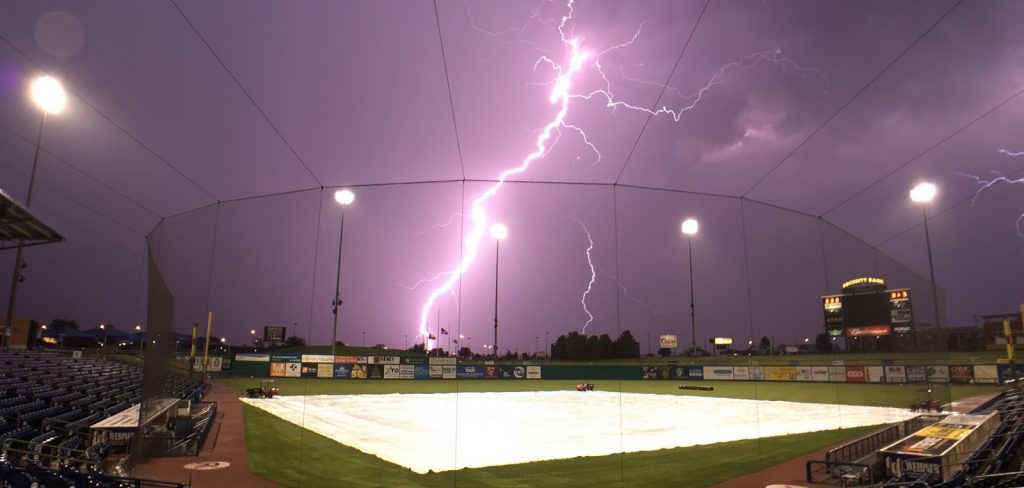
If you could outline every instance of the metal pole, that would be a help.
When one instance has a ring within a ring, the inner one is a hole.
[[[546,358],[544,359],[550,359],[551,353],[551,344],[549,340],[549,331],[545,331],[546,354]]]
[[[21,276],[22,250],[21,241],[19,240],[15,258],[15,263],[12,275],[12,280],[9,297],[2,338],[0,338],[0,346],[9,347],[9,335],[13,326],[14,316],[14,310],[16,299],[18,286]],[[26,199],[26,208],[31,207],[35,178],[36,176],[42,136],[48,112],[44,111],[37,137],[29,183]]]
[[[499,257],[500,239],[495,239],[496,246],[495,261],[495,306],[494,329],[494,341],[493,345],[494,357],[495,363],[498,356],[498,340],[497,342],[498,334],[498,285],[499,281],[498,276],[499,266]]]
[[[690,292],[691,323],[692,345],[692,354],[696,356],[697,347],[695,331],[695,315],[693,270],[692,251],[692,236],[688,240],[689,262]]]
[[[940,322],[938,298],[937,297],[937,286],[935,278],[933,264],[927,213],[927,205],[922,205],[927,252],[930,276],[932,286],[933,302],[934,308],[936,329],[941,328]]]
[[[345,206],[342,204],[339,237],[339,241],[338,264],[336,278],[336,289],[334,299],[332,303],[333,307],[333,325],[332,330],[331,353],[332,357],[336,355],[337,332],[338,322],[339,308],[341,304],[340,291],[340,278],[342,263],[343,235],[344,227]]]
[[[439,308],[437,311],[437,329],[438,333],[436,337],[435,352],[435,357],[440,357],[440,350],[439,345],[440,339],[441,321],[440,316],[441,312]]]

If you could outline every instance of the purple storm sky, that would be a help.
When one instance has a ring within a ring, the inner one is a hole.
[[[70,92],[65,111],[46,120],[33,212],[68,236],[68,242],[26,250],[28,280],[19,287],[18,317],[72,318],[87,326],[109,321],[125,328],[146,318],[146,246],[150,244],[175,299],[175,327],[184,332],[213,310],[215,334],[246,342],[250,329],[282,324],[313,343],[328,343],[341,214],[332,193],[343,186],[356,192],[346,212],[339,340],[359,344],[411,345],[428,294],[466,253],[471,204],[503,171],[519,165],[561,105],[551,103],[553,64],[568,67],[571,51],[560,33],[567,2],[199,1],[7,2],[0,8],[0,187],[14,198],[24,200],[41,115],[27,96],[27,84],[42,72],[58,77]],[[690,342],[687,240],[678,229],[689,216],[701,221],[693,242],[697,337],[734,336],[739,342],[767,335],[788,343],[823,331],[819,298],[858,275],[885,277],[893,287],[912,287],[919,322],[933,323],[921,208],[908,200],[907,191],[922,179],[940,186],[928,213],[937,282],[945,292],[945,325],[974,325],[976,315],[1014,312],[1024,299],[1024,239],[1014,225],[1024,210],[1024,185],[997,184],[971,202],[980,185],[966,175],[1024,177],[1024,3],[1015,1],[576,1],[561,31],[592,55],[572,79],[571,100],[557,143],[548,143],[544,156],[510,179],[486,205],[488,218],[508,225],[509,237],[500,244],[499,348],[533,352],[538,339],[580,330],[616,335],[629,328],[647,353],[647,334],[673,333]],[[494,341],[494,241],[485,237],[478,257],[451,293],[438,299],[442,327],[471,338],[474,349]],[[7,296],[13,253],[0,262],[0,296]],[[591,277],[584,225],[594,241],[592,289],[580,303]]]

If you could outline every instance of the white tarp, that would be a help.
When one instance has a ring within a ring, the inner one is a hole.
[[[904,409],[775,401],[760,401],[691,396],[603,392],[550,391],[540,392],[358,395],[281,396],[271,399],[241,399],[248,403],[333,440],[421,473],[569,458],[651,450],[903,421],[917,414]],[[425,421],[424,412],[432,412]]]

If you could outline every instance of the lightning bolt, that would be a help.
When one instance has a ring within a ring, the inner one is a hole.
[[[574,220],[579,224],[586,236],[589,244],[586,250],[586,255],[590,272],[590,279],[586,289],[581,298],[581,303],[584,311],[588,317],[586,322],[581,329],[581,333],[585,335],[585,331],[594,318],[587,306],[586,301],[587,296],[592,290],[593,285],[596,279],[596,274],[592,259],[591,252],[595,246],[591,235],[585,224],[578,218],[574,216]]]
[[[991,172],[995,176],[990,179],[985,179],[975,175],[957,173],[958,175],[973,179],[979,186],[979,188],[971,199],[972,206],[974,206],[978,197],[984,192],[998,183],[1017,184],[1024,184],[1024,178],[1016,179],[1009,178],[997,172]],[[1024,238],[1024,213],[1015,221],[1015,227],[1018,235]],[[1013,152],[1006,149],[999,149],[998,152],[1011,157],[1017,157],[1024,156],[1024,151],[1017,152]]]
[[[554,118],[543,129],[535,142],[536,149],[525,157],[517,166],[502,172],[495,183],[472,201],[470,215],[472,228],[465,240],[466,252],[456,268],[440,286],[432,291],[421,309],[419,325],[420,337],[429,337],[428,325],[429,314],[438,298],[442,295],[451,291],[458,280],[475,260],[479,251],[479,244],[489,221],[485,206],[488,201],[494,197],[509,177],[525,172],[534,161],[542,157],[547,151],[547,144],[568,113],[570,97],[569,91],[573,76],[581,71],[584,62],[592,54],[581,49],[579,41],[575,38],[566,38],[566,24],[571,20],[573,12],[572,0],[568,4],[568,13],[562,17],[559,26],[562,41],[569,49],[570,55],[567,67],[563,67],[546,56],[541,56],[557,74],[549,98],[550,103],[559,105],[559,109]]]
[[[645,309],[653,315],[659,315],[674,318],[680,318],[674,315],[664,313],[631,295],[625,285],[620,282],[617,277],[607,272],[604,268],[598,267],[597,269],[603,274],[614,281],[622,292],[625,297],[631,301]]]
[[[539,132],[534,144],[536,148],[516,166],[501,172],[495,183],[473,200],[469,214],[471,227],[464,241],[465,252],[455,269],[444,274],[445,280],[429,294],[421,310],[419,324],[420,337],[428,337],[429,314],[438,298],[447,293],[451,293],[454,286],[475,260],[479,252],[479,245],[489,222],[485,206],[498,192],[509,177],[525,172],[533,162],[546,156],[559,140],[563,129],[576,132],[596,155],[595,164],[601,161],[601,153],[579,126],[566,122],[570,101],[600,99],[614,113],[619,109],[639,111],[655,116],[667,115],[677,122],[700,102],[705,93],[723,82],[729,72],[737,70],[748,70],[762,63],[772,63],[780,67],[784,73],[806,77],[816,75],[829,82],[820,70],[802,67],[783,55],[779,48],[751,54],[725,65],[694,93],[686,95],[676,89],[660,84],[656,85],[670,90],[683,100],[682,106],[670,108],[666,105],[654,109],[638,106],[616,98],[600,57],[632,45],[639,37],[647,21],[641,23],[630,39],[595,53],[581,48],[582,41],[573,34],[572,20],[574,11],[573,0],[567,0],[566,11],[557,25],[561,41],[568,53],[567,66],[557,62],[542,49],[532,42],[522,41],[533,46],[540,54],[532,69],[548,66],[555,75],[554,79],[537,85],[550,86],[549,103],[559,106],[557,113]],[[589,58],[605,87],[584,93],[571,93],[573,77],[581,72]],[[498,32],[488,31],[477,25],[467,7],[467,15],[472,28],[485,35],[499,37],[514,33],[523,34],[532,23],[547,25],[555,20],[542,18],[538,10],[534,10],[524,24]],[[593,316],[586,308],[586,296],[596,276],[591,261],[592,277],[588,290],[581,300],[591,323]],[[656,84],[634,79],[623,76],[629,81]]]

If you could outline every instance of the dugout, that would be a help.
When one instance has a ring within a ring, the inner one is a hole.
[[[937,475],[944,480],[961,470],[964,462],[992,433],[999,424],[1000,416],[997,411],[986,414],[972,415],[952,415],[932,425],[925,427],[902,439],[880,450],[879,455],[884,462],[887,475],[897,477],[907,474],[912,474],[924,476]]]

